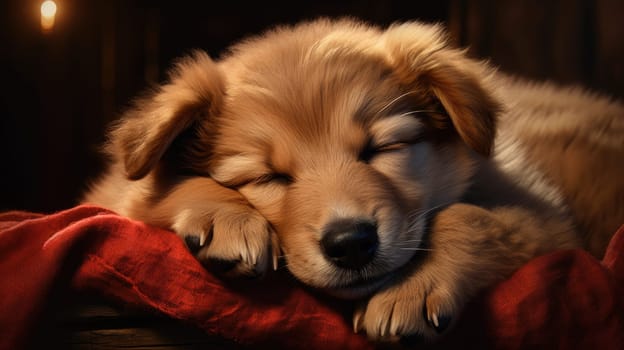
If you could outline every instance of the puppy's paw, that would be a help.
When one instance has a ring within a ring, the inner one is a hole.
[[[378,341],[399,341],[407,345],[413,345],[420,342],[431,341],[448,329],[455,319],[461,303],[457,296],[459,291],[455,290],[451,285],[429,274],[415,274],[400,282],[380,291],[356,309],[353,320],[355,331],[363,331],[372,339]]]
[[[275,267],[279,249],[276,240],[276,236],[271,227],[264,217],[252,207],[242,204],[224,203],[216,211],[211,212],[189,209],[184,209],[177,215],[172,228],[185,242],[191,251],[208,269],[226,277],[258,277],[263,275],[271,266]]]

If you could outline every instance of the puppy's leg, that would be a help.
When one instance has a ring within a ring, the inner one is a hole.
[[[239,275],[252,276],[262,275],[268,268],[271,262],[275,263],[276,254],[272,254],[272,249],[279,249],[275,241],[276,237],[271,227],[264,217],[248,203],[244,197],[238,192],[220,185],[210,178],[197,177],[188,179],[177,185],[148,212],[142,213],[143,220],[171,228],[184,240],[200,261],[226,275],[231,276]]]
[[[354,329],[363,330],[373,339],[391,339],[403,337],[432,339],[451,325],[467,300],[486,287],[490,286],[508,276],[519,267],[533,257],[558,248],[570,248],[578,246],[578,239],[570,227],[559,220],[549,219],[536,219],[535,215],[519,208],[500,208],[491,211],[467,204],[454,204],[443,211],[433,220],[430,242],[431,250],[424,259],[407,266],[402,277],[393,284],[375,294],[354,313]]]

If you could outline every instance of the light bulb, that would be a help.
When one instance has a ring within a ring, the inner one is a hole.
[[[43,32],[47,32],[51,31],[54,25],[56,12],[57,12],[57,6],[55,2],[51,0],[45,0],[41,5],[41,25]]]

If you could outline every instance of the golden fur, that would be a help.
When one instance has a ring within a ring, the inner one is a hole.
[[[516,81],[450,47],[440,26],[406,22],[383,29],[349,20],[320,20],[279,28],[236,45],[217,63],[200,51],[177,63],[167,82],[138,101],[112,130],[107,150],[112,165],[83,200],[108,207],[124,215],[172,229],[197,248],[197,258],[208,263],[227,262],[226,275],[262,275],[282,254],[289,270],[304,283],[336,295],[362,300],[354,315],[354,329],[365,331],[372,339],[391,339],[416,333],[432,339],[445,330],[470,297],[504,277],[533,257],[554,250],[584,246],[600,257],[612,232],[624,221],[624,166],[624,107],[620,103],[576,90]],[[326,236],[340,231],[346,222],[346,232],[368,235],[344,266],[345,253],[330,250],[340,243],[326,241]]]

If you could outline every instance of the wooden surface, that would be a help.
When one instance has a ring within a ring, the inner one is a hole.
[[[58,349],[83,349],[94,350],[125,349],[242,349],[241,345],[209,335],[198,329],[166,317],[136,310],[114,307],[100,300],[83,296],[66,303],[57,309],[51,317],[47,319],[36,334],[31,347],[36,350],[44,347]]]

